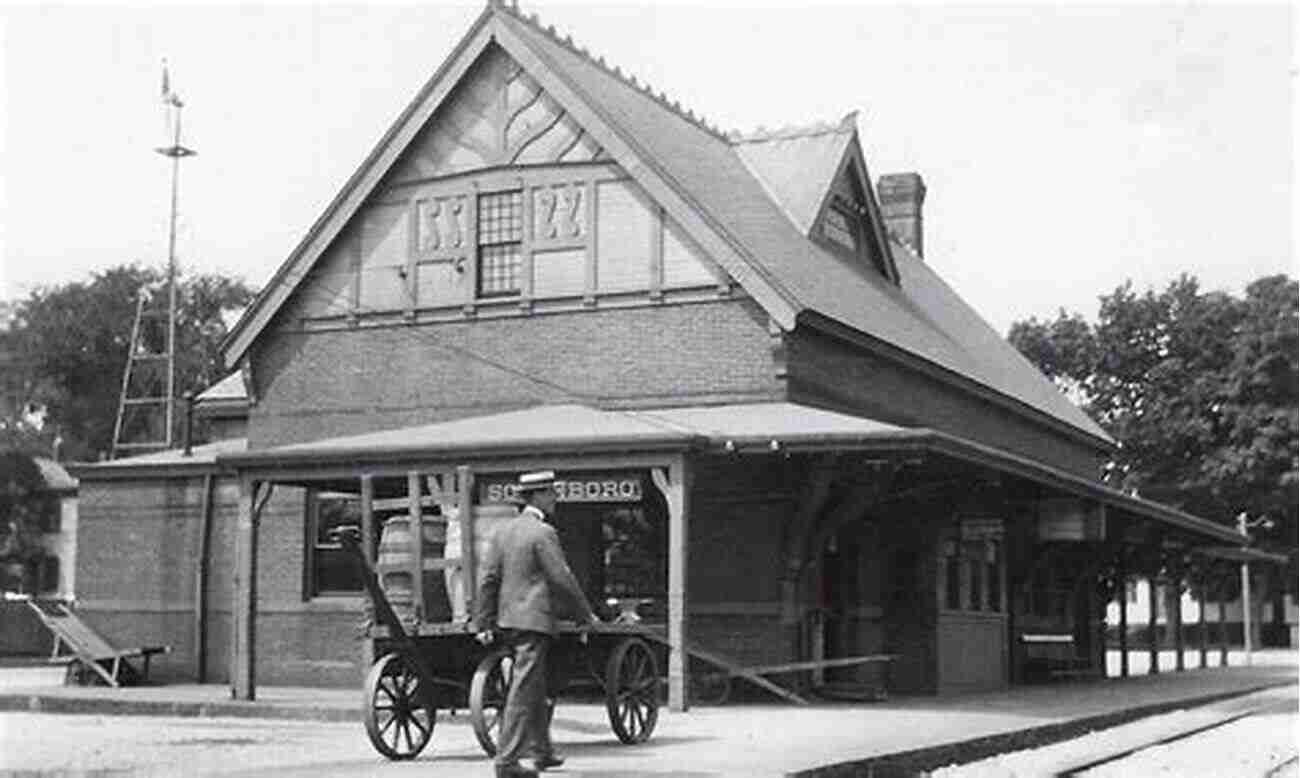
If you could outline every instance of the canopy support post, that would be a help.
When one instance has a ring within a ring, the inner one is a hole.
[[[687,585],[690,480],[691,474],[685,455],[678,455],[671,460],[667,468],[653,468],[651,474],[654,484],[663,494],[667,503],[669,516],[668,547],[668,703],[670,711],[683,712],[689,708],[686,684],[688,666],[687,641],[688,608]]]
[[[1119,608],[1119,628],[1120,676],[1127,679],[1130,674],[1129,662],[1128,623],[1128,583],[1127,554],[1121,549],[1119,561],[1119,584],[1118,588]]]
[[[1158,574],[1153,574],[1148,580],[1148,589],[1149,627],[1148,636],[1149,674],[1156,674],[1160,672],[1159,668],[1158,631],[1159,627],[1158,610],[1159,605],[1158,588]]]
[[[234,613],[231,662],[231,699],[253,701],[256,693],[256,647],[258,527],[260,516],[272,492],[272,484],[245,477],[242,482],[236,533],[236,555]]]

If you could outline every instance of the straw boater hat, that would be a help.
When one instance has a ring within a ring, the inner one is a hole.
[[[555,481],[555,472],[548,470],[525,473],[518,478],[518,492],[521,498],[533,492],[552,489]]]

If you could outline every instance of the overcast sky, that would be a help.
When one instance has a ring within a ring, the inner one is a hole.
[[[1142,289],[1192,272],[1208,287],[1236,291],[1261,274],[1294,271],[1295,14],[1285,5],[1175,3],[1142,5],[831,4],[798,9],[791,5],[577,4],[545,0],[520,7],[728,130],[832,121],[855,109],[871,175],[918,170],[930,187],[924,216],[928,259],[955,288],[1002,333],[1016,318],[1052,316],[1059,307],[1095,315],[1096,298],[1130,278]],[[185,100],[185,143],[200,154],[182,163],[179,256],[186,269],[238,274],[257,286],[266,281],[477,15],[482,3],[402,5],[3,6],[0,17],[0,298],[12,298],[125,261],[165,265],[170,169],[152,149],[168,141],[158,97],[161,59],[169,58],[173,85]]]

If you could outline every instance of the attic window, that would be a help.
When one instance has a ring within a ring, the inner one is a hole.
[[[848,250],[856,252],[858,248],[858,219],[839,202],[835,202],[827,210],[823,225],[823,232],[826,238]]]
[[[508,296],[519,293],[522,258],[523,210],[522,190],[515,190],[481,195],[478,200],[478,297]]]

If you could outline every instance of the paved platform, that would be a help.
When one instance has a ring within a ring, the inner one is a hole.
[[[752,775],[822,775],[891,774],[891,766],[927,764],[934,766],[1078,735],[1084,731],[1265,687],[1297,683],[1297,653],[1289,651],[1257,653],[1253,667],[1234,666],[1103,681],[1077,681],[946,698],[912,697],[865,704],[700,706],[684,714],[663,713],[651,742],[632,749],[615,744],[601,705],[562,704],[556,719],[556,739],[575,759],[605,774],[623,774],[630,764],[643,774]],[[45,668],[0,668],[0,709],[70,713],[279,718],[306,721],[356,722],[361,702],[361,690],[261,687],[256,702],[232,701],[225,685],[173,685],[118,689],[59,686],[59,675]],[[439,726],[466,727],[465,713],[440,717]],[[358,723],[356,737],[365,740]]]

